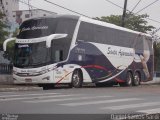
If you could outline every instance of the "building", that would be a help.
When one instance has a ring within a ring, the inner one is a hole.
[[[14,31],[18,24],[14,21],[13,12],[14,11],[20,10],[19,9],[19,4],[18,0],[0,0],[0,11],[7,16],[2,19],[10,28],[7,30],[12,33]]]
[[[13,15],[13,11],[19,10],[19,4],[18,0],[0,0],[0,9],[2,13],[6,15],[5,19],[4,19],[7,23],[7,21],[12,22],[14,20]]]
[[[49,16],[57,14],[57,13],[44,10],[40,9],[23,10],[19,10],[19,0],[0,0],[0,11],[7,16],[3,18],[3,21],[7,23],[6,24],[10,27],[8,30],[11,34],[12,33],[14,32],[16,28],[18,28],[21,23],[26,20],[32,18],[40,17],[45,16]]]
[[[24,21],[28,19],[39,17],[48,16],[52,16],[57,14],[58,13],[48,11],[41,9],[34,9],[30,10],[23,10],[13,11],[14,22],[15,20],[19,25]]]

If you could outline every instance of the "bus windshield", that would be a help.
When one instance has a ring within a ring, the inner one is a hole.
[[[41,42],[39,43],[22,44],[16,44],[15,46],[15,50],[14,65],[16,67],[22,68],[27,67],[36,67],[40,66],[39,67],[46,64],[50,61],[49,57],[49,53],[46,47],[46,43],[44,42]]]
[[[26,67],[27,68],[38,67],[53,63],[62,61],[66,60],[69,52],[69,50],[72,40],[73,35],[78,19],[65,18],[59,17],[61,18],[41,18],[28,20],[22,23],[22,24],[19,29],[20,30],[18,35],[17,36],[18,39],[28,39],[32,40],[32,43],[16,43],[15,47],[15,51],[14,66],[17,67],[22,68]],[[67,34],[67,37],[54,40],[52,40],[52,43],[50,48],[46,48],[46,41],[43,41],[44,42],[38,41],[37,43],[38,38],[46,37],[46,39],[47,41],[47,36],[51,35],[52,34]],[[36,42],[33,41],[36,40]]]
[[[22,24],[19,29],[20,31],[19,30],[19,35],[17,35],[17,38],[22,39],[28,39],[42,37],[47,36],[51,34],[55,33],[56,25],[57,21],[56,23],[56,19],[52,18],[47,18],[49,19],[35,19],[26,21],[23,23]]]

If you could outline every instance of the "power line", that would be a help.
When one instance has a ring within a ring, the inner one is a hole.
[[[122,9],[124,9],[124,8],[114,3],[109,0],[104,0]],[[144,18],[154,22],[159,23],[160,23],[159,21],[149,18]],[[131,11],[127,9],[126,9],[126,11],[130,12],[131,14]],[[134,14],[138,15],[140,14],[134,13],[132,12]],[[156,1],[157,1],[158,0],[156,0]],[[142,11],[142,10],[141,9],[141,11]],[[130,16],[130,18],[131,18],[131,17]],[[129,18],[128,17],[128,19],[129,19]]]
[[[114,3],[109,0],[104,0],[122,9],[124,9],[124,8]],[[128,10],[127,9],[127,11],[128,11]]]
[[[69,11],[73,13],[75,13],[79,15],[84,16],[88,18],[92,18],[88,16],[75,11],[67,8],[63,6],[57,4],[47,0],[43,0],[51,4],[59,7]]]
[[[51,14],[55,14],[55,12],[53,13],[52,11],[48,11],[47,9],[47,11],[43,9],[36,7],[23,1],[20,0],[18,1],[28,6],[31,6],[32,8],[39,9],[43,10]]]
[[[32,7],[30,5],[30,0],[28,0],[28,7],[30,15],[32,16],[32,10],[31,12]]]
[[[159,1],[160,0],[155,0],[155,1],[151,3],[137,12],[135,13],[137,14],[150,6]]]
[[[142,0],[139,0],[137,4],[135,5],[131,11],[132,13],[135,9],[139,4]]]

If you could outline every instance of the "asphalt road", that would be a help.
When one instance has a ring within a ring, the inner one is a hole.
[[[1,92],[0,95],[0,113],[7,114],[5,113],[16,114],[90,114],[95,116],[95,114],[105,114],[113,114],[150,114],[160,113],[160,85],[140,85],[142,86],[134,87],[110,87],[100,88],[92,87],[78,88],[80,89],[74,88],[58,88],[50,90],[31,91],[15,92]],[[107,116],[102,116],[105,117]]]

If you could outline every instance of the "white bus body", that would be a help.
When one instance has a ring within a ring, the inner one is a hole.
[[[15,47],[13,74],[14,84],[23,84],[27,83],[34,84],[51,84],[66,83],[71,85],[74,87],[81,87],[83,83],[94,82],[97,86],[106,85],[112,83],[116,84],[118,83],[124,86],[139,85],[141,81],[147,81],[152,79],[153,75],[153,48],[152,43],[151,36],[147,34],[141,33],[111,24],[95,20],[82,17],[67,15],[62,16],[58,16],[51,18],[40,18],[28,20],[22,23],[19,34],[16,38]],[[4,42],[4,51],[8,41],[10,41],[11,39]]]

